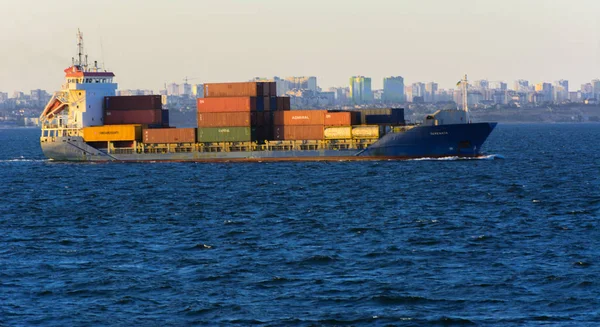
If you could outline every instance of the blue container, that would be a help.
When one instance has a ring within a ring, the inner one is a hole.
[[[167,127],[165,126],[169,126],[169,110],[162,110],[161,114],[162,122],[162,126]]]
[[[261,96],[257,97],[256,98],[256,107],[257,111],[261,112],[264,111],[265,104],[264,102],[265,98]]]

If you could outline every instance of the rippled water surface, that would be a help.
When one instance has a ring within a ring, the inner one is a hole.
[[[499,125],[484,147],[490,156],[483,160],[432,160],[314,163],[218,163],[75,164],[47,162],[38,147],[38,130],[0,128],[0,326],[170,326],[193,325],[324,326],[597,326],[600,322],[600,141],[600,124],[572,125]]]

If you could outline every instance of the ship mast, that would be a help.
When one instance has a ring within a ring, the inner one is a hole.
[[[78,60],[77,64],[83,71],[87,64],[87,54],[86,57],[85,55],[86,59],[85,65],[82,58],[84,51],[83,36],[80,30],[78,29],[77,35],[77,39],[78,43],[77,42],[78,52]]]
[[[462,106],[464,111],[469,112],[468,105],[468,97],[467,90],[468,84],[467,75],[465,74],[461,84],[462,88],[462,95],[463,93],[462,100]]]
[[[463,79],[459,82],[461,84],[462,98],[462,110],[465,111],[466,116],[466,120],[469,124],[470,122],[470,118],[468,104],[468,83],[467,74],[465,74]]]

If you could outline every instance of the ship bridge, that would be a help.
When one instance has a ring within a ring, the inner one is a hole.
[[[117,85],[114,80],[114,73],[99,68],[96,60],[91,68],[88,64],[87,55],[84,55],[83,38],[82,32],[78,31],[77,36],[77,57],[73,57],[71,66],[65,69],[65,81],[60,91],[56,91],[39,117],[43,129],[59,129],[63,128],[78,129],[89,126],[96,126],[103,125],[103,99],[107,96],[115,96]]]

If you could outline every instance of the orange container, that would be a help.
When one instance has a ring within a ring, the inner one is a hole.
[[[158,128],[156,129],[144,129],[143,134],[143,142],[146,143],[195,143],[196,136],[196,132],[195,128]]]
[[[346,126],[353,125],[357,124],[357,115],[352,112],[326,112],[324,119],[324,125],[329,126]]]
[[[288,111],[274,111],[274,125],[324,125],[324,119],[326,110],[292,110]]]
[[[141,140],[142,125],[110,125],[87,127],[83,127],[83,137],[86,142],[104,142],[111,141],[109,142],[122,141],[137,141]]]
[[[264,109],[258,107],[257,97],[216,97],[214,98],[197,98],[197,106],[198,112],[238,112],[261,111]]]
[[[239,83],[210,83],[204,84],[204,98],[219,97],[238,97],[261,96],[265,96],[266,92],[268,95],[268,85],[265,86],[266,82],[243,82]],[[267,90],[265,93],[265,87]]]
[[[197,112],[197,127],[248,127],[255,124],[256,118],[256,113],[244,112],[219,112],[213,113]]]
[[[273,137],[274,135],[274,140],[323,140],[324,136],[324,127],[321,125],[287,125],[285,126],[274,126]]]

